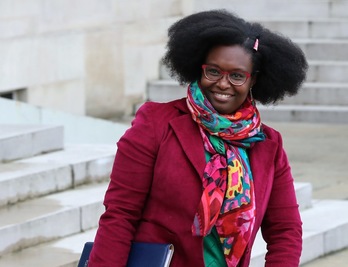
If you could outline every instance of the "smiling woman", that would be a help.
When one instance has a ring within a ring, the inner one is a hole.
[[[265,266],[295,267],[299,265],[302,246],[302,227],[289,163],[283,147],[281,135],[275,130],[263,124],[255,102],[268,103],[278,101],[286,95],[296,94],[306,75],[307,63],[302,51],[289,39],[271,32],[256,23],[250,23],[224,10],[214,10],[193,14],[180,20],[170,27],[167,48],[163,61],[181,84],[188,83],[187,97],[166,103],[147,102],[138,111],[131,127],[119,141],[109,187],[106,193],[104,202],[106,210],[101,218],[88,266],[126,266],[132,241],[173,244],[175,249],[170,267],[194,266],[199,267],[249,267],[251,251],[257,233],[260,227],[268,249]]]
[[[207,64],[205,68],[204,75],[202,75],[200,81],[201,89],[207,99],[220,114],[231,114],[237,110],[243,103],[246,99],[249,93],[249,90],[255,82],[255,76],[248,80],[253,70],[251,55],[247,53],[243,47],[236,45],[231,46],[217,46],[211,49],[207,56],[205,63]],[[223,72],[221,69],[228,70]]]

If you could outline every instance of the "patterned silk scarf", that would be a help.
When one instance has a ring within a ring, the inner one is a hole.
[[[252,175],[246,150],[255,142],[263,141],[265,137],[261,130],[261,124],[259,112],[248,97],[238,111],[231,115],[222,115],[216,112],[214,108],[203,94],[196,81],[188,86],[187,104],[193,119],[198,123],[203,140],[205,151],[212,155],[206,165],[202,179],[203,189],[201,200],[193,221],[192,232],[194,236],[207,236],[215,225],[218,232],[228,267],[236,266],[242,256],[249,241],[255,220],[255,207]]]

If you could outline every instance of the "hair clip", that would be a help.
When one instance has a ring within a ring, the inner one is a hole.
[[[257,39],[256,37],[255,42],[253,48],[255,51],[258,51],[259,41],[258,37]]]

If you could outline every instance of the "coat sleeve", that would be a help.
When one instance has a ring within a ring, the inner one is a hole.
[[[105,196],[104,203],[106,209],[100,220],[89,262],[89,267],[126,266],[131,242],[134,236],[138,222],[141,217],[142,213],[152,181],[154,164],[156,159],[157,149],[154,126],[151,122],[151,104],[144,104],[137,113],[136,117],[132,123],[132,127],[126,131],[117,144],[118,147],[111,175],[111,179]]]
[[[302,225],[295,193],[294,182],[286,153],[283,148],[282,139],[280,134],[276,133],[276,142],[278,143],[278,147],[274,167],[274,178],[269,201],[267,208],[261,227],[263,237],[267,244],[266,267],[298,267],[302,249]]]

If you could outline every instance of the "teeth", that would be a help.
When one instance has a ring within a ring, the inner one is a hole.
[[[215,93],[216,96],[224,98],[228,98],[232,96],[231,95],[223,94]]]

